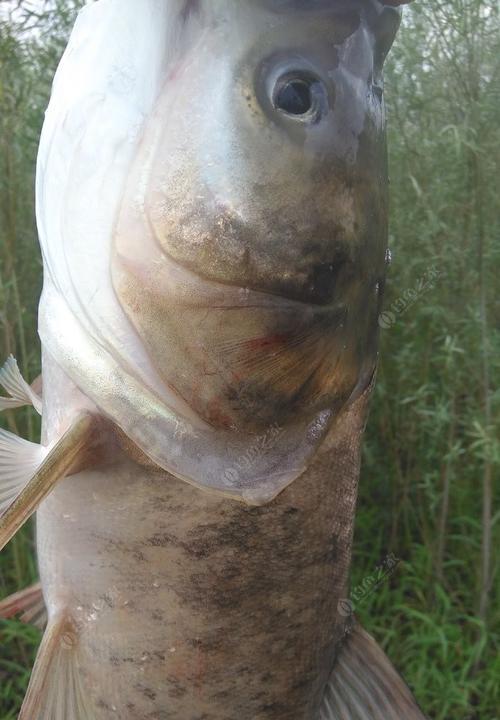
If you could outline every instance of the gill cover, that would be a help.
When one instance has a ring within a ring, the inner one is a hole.
[[[349,135],[348,119],[354,117],[359,138],[369,124],[377,135],[373,157],[368,143],[362,174],[356,171],[358,138],[354,138],[352,154],[342,159],[344,195],[319,202],[319,215],[326,206],[339,209],[338,236],[319,264],[335,277],[337,258],[342,255],[342,276],[334,291],[331,277],[317,292],[316,276],[303,267],[302,250],[296,256],[302,272],[294,278],[293,254],[280,251],[269,255],[263,236],[255,238],[262,261],[246,286],[245,263],[219,262],[216,243],[212,256],[197,255],[192,231],[185,243],[146,235],[161,221],[173,234],[180,220],[173,200],[170,213],[160,212],[161,198],[148,216],[148,191],[158,151],[170,145],[158,141],[163,120],[183,102],[181,78],[208,72],[203,53],[211,47],[219,67],[224,67],[226,14],[234,16],[239,3],[184,0],[100,0],[82,9],[55,78],[40,145],[37,175],[37,217],[44,262],[44,280],[39,329],[45,351],[73,383],[157,465],[188,482],[257,504],[268,502],[302,473],[341,408],[367,386],[376,363],[376,322],[383,279],[386,230],[383,106],[379,97],[370,95],[367,114],[342,112],[342,91],[325,111],[341,135]],[[345,29],[333,38],[337,71],[345,79],[347,96],[363,102],[366,82],[377,83],[369,30],[352,15],[345,15]],[[304,143],[309,165],[321,158],[319,171],[310,170],[318,188],[330,164],[317,127]],[[266,22],[281,23],[288,4],[279,0],[259,0],[255,7],[245,4],[244,13],[268,12]],[[55,406],[71,421],[80,408],[60,405],[57,387],[47,386],[43,403]],[[348,210],[357,203],[363,213],[361,239],[349,250],[346,238],[356,225]],[[187,157],[194,147],[203,176],[217,177],[217,168],[204,166],[203,147],[192,144],[190,135],[183,137]],[[158,185],[171,181],[168,168],[180,165],[166,154],[157,175]],[[304,23],[310,22],[305,2],[293,0],[289,7]],[[266,208],[249,199],[250,230]],[[206,98],[191,124],[202,127],[212,99]],[[254,394],[238,387],[238,378],[250,368]],[[325,14],[337,3],[316,0],[312,9]],[[373,0],[366,0],[375,22],[383,7]],[[176,316],[162,337],[163,316],[168,310]],[[155,303],[156,282],[167,286],[161,302]],[[253,191],[260,184],[253,164],[248,171]],[[347,188],[353,177],[359,182],[363,195]],[[270,135],[284,131],[277,122],[264,131]],[[209,361],[190,363],[195,354],[206,353]],[[275,315],[286,331],[272,332]],[[293,249],[293,222],[285,239]],[[235,149],[240,162],[252,151]],[[209,414],[219,395],[222,410]],[[273,274],[275,259],[280,268],[278,285]],[[193,189],[192,214],[195,218],[197,197]],[[283,93],[283,107],[294,107]],[[226,133],[228,152],[236,152]],[[301,135],[295,132],[295,156]],[[296,383],[290,387],[286,380],[288,372]],[[386,50],[378,49],[380,67]],[[337,0],[349,13],[351,4]],[[128,293],[129,276],[136,283]],[[170,96],[169,83],[178,85]],[[265,176],[274,183],[272,170]]]

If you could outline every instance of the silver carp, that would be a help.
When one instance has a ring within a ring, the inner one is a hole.
[[[378,326],[387,262],[387,172],[382,67],[400,23],[399,2],[360,0],[100,0],[82,9],[56,76],[40,142],[37,177],[37,217],[44,262],[44,284],[39,317],[43,373],[42,398],[23,380],[12,357],[0,372],[0,382],[11,397],[0,399],[0,408],[32,404],[42,415],[42,445],[0,433],[0,548],[36,510],[40,585],[1,603],[0,613],[40,620],[43,598],[47,625],[20,718],[26,720],[413,720],[424,718],[407,688],[376,643],[346,611],[361,443],[377,361]]]

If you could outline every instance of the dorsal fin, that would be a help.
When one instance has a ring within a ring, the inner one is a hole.
[[[426,720],[407,686],[394,668],[385,654],[373,638],[356,623],[346,638],[337,660],[330,680],[327,685],[319,720]]]
[[[79,641],[77,629],[69,616],[61,614],[51,620],[43,637],[32,674],[28,690],[18,720],[93,720],[93,716],[88,707],[88,702],[82,687],[78,661],[79,651]]]
[[[18,408],[31,404],[40,415],[42,412],[42,399],[30,386],[23,378],[16,360],[11,354],[0,370],[0,384],[10,397],[0,397],[0,410]]]

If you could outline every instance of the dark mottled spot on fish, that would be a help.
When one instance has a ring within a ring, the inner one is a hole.
[[[178,699],[183,697],[186,695],[187,691],[186,687],[179,682],[175,677],[171,676],[167,677],[169,688],[169,696]]]
[[[284,713],[289,713],[291,707],[286,706],[282,703],[276,703],[262,705],[262,706],[258,708],[258,712],[264,717],[276,718],[279,717],[285,717]]]
[[[211,547],[204,539],[196,542],[182,542],[174,535],[170,533],[156,533],[156,534],[147,539],[146,543],[153,547],[162,547],[162,548],[170,546],[174,547],[181,548],[190,556],[200,559],[208,557],[211,552]]]
[[[156,711],[146,716],[145,715],[145,720],[170,720],[171,718],[171,714],[167,711]]]
[[[135,685],[135,689],[139,691],[143,696],[152,701],[156,700],[157,694],[151,687],[139,683]]]
[[[97,708],[108,711],[110,711],[111,708],[110,707],[102,698],[99,698],[96,702],[96,704]]]
[[[109,594],[104,594],[99,597],[99,598],[108,608],[112,608],[116,606],[112,598]]]
[[[147,544],[153,547],[165,547],[169,545],[177,545],[176,539],[173,535],[166,533],[157,533],[152,536],[146,540]]]
[[[339,554],[338,540],[335,536],[331,536],[328,540],[322,558],[324,562],[333,564],[337,561]]]

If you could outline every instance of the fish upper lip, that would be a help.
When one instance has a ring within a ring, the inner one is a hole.
[[[343,303],[321,304],[304,302],[292,300],[276,295],[278,302],[275,306],[277,311],[294,310],[302,313],[306,311],[315,315],[320,314],[327,314],[334,313],[339,315],[343,313],[347,314],[347,304]],[[203,305],[207,309],[224,311],[260,309],[271,307],[263,303],[250,303],[252,304],[216,305]],[[281,299],[282,303],[279,302]]]
[[[287,284],[284,280],[282,287],[274,291],[268,288],[257,286],[253,284],[244,285],[230,280],[213,279],[200,272],[186,268],[180,263],[167,255],[169,261],[178,268],[191,274],[208,287],[213,286],[214,293],[228,291],[236,293],[246,293],[258,302],[247,303],[244,307],[253,307],[257,308],[262,306],[276,303],[283,306],[288,304],[292,307],[302,308],[322,308],[326,309],[346,304],[339,302],[334,290],[327,294],[326,299],[314,298],[314,290],[301,290],[300,285],[296,286],[297,290],[293,293],[293,282],[291,292],[286,291]],[[221,309],[228,306],[224,304],[219,306],[215,304],[210,306]],[[345,263],[343,259],[342,263],[332,263],[333,266],[341,266]],[[241,307],[240,303],[235,303],[233,307]],[[257,301],[262,298],[262,303]]]
[[[321,310],[341,309],[347,307],[345,303],[336,298],[333,291],[329,300],[320,300],[313,297],[301,298],[294,293],[281,292],[233,282],[209,278],[201,273],[186,267],[162,249],[162,256],[173,270],[170,276],[171,284],[165,286],[164,290],[155,289],[160,295],[176,294],[176,285],[186,296],[183,305],[190,307],[210,308],[221,310],[225,309],[277,307],[282,310],[288,306],[301,311],[314,309]],[[118,252],[117,256],[120,260],[133,274],[137,274],[137,267],[142,271],[138,274],[149,275],[149,266],[145,263],[139,263]],[[191,290],[191,286],[195,287],[203,283],[203,292],[199,295]]]

